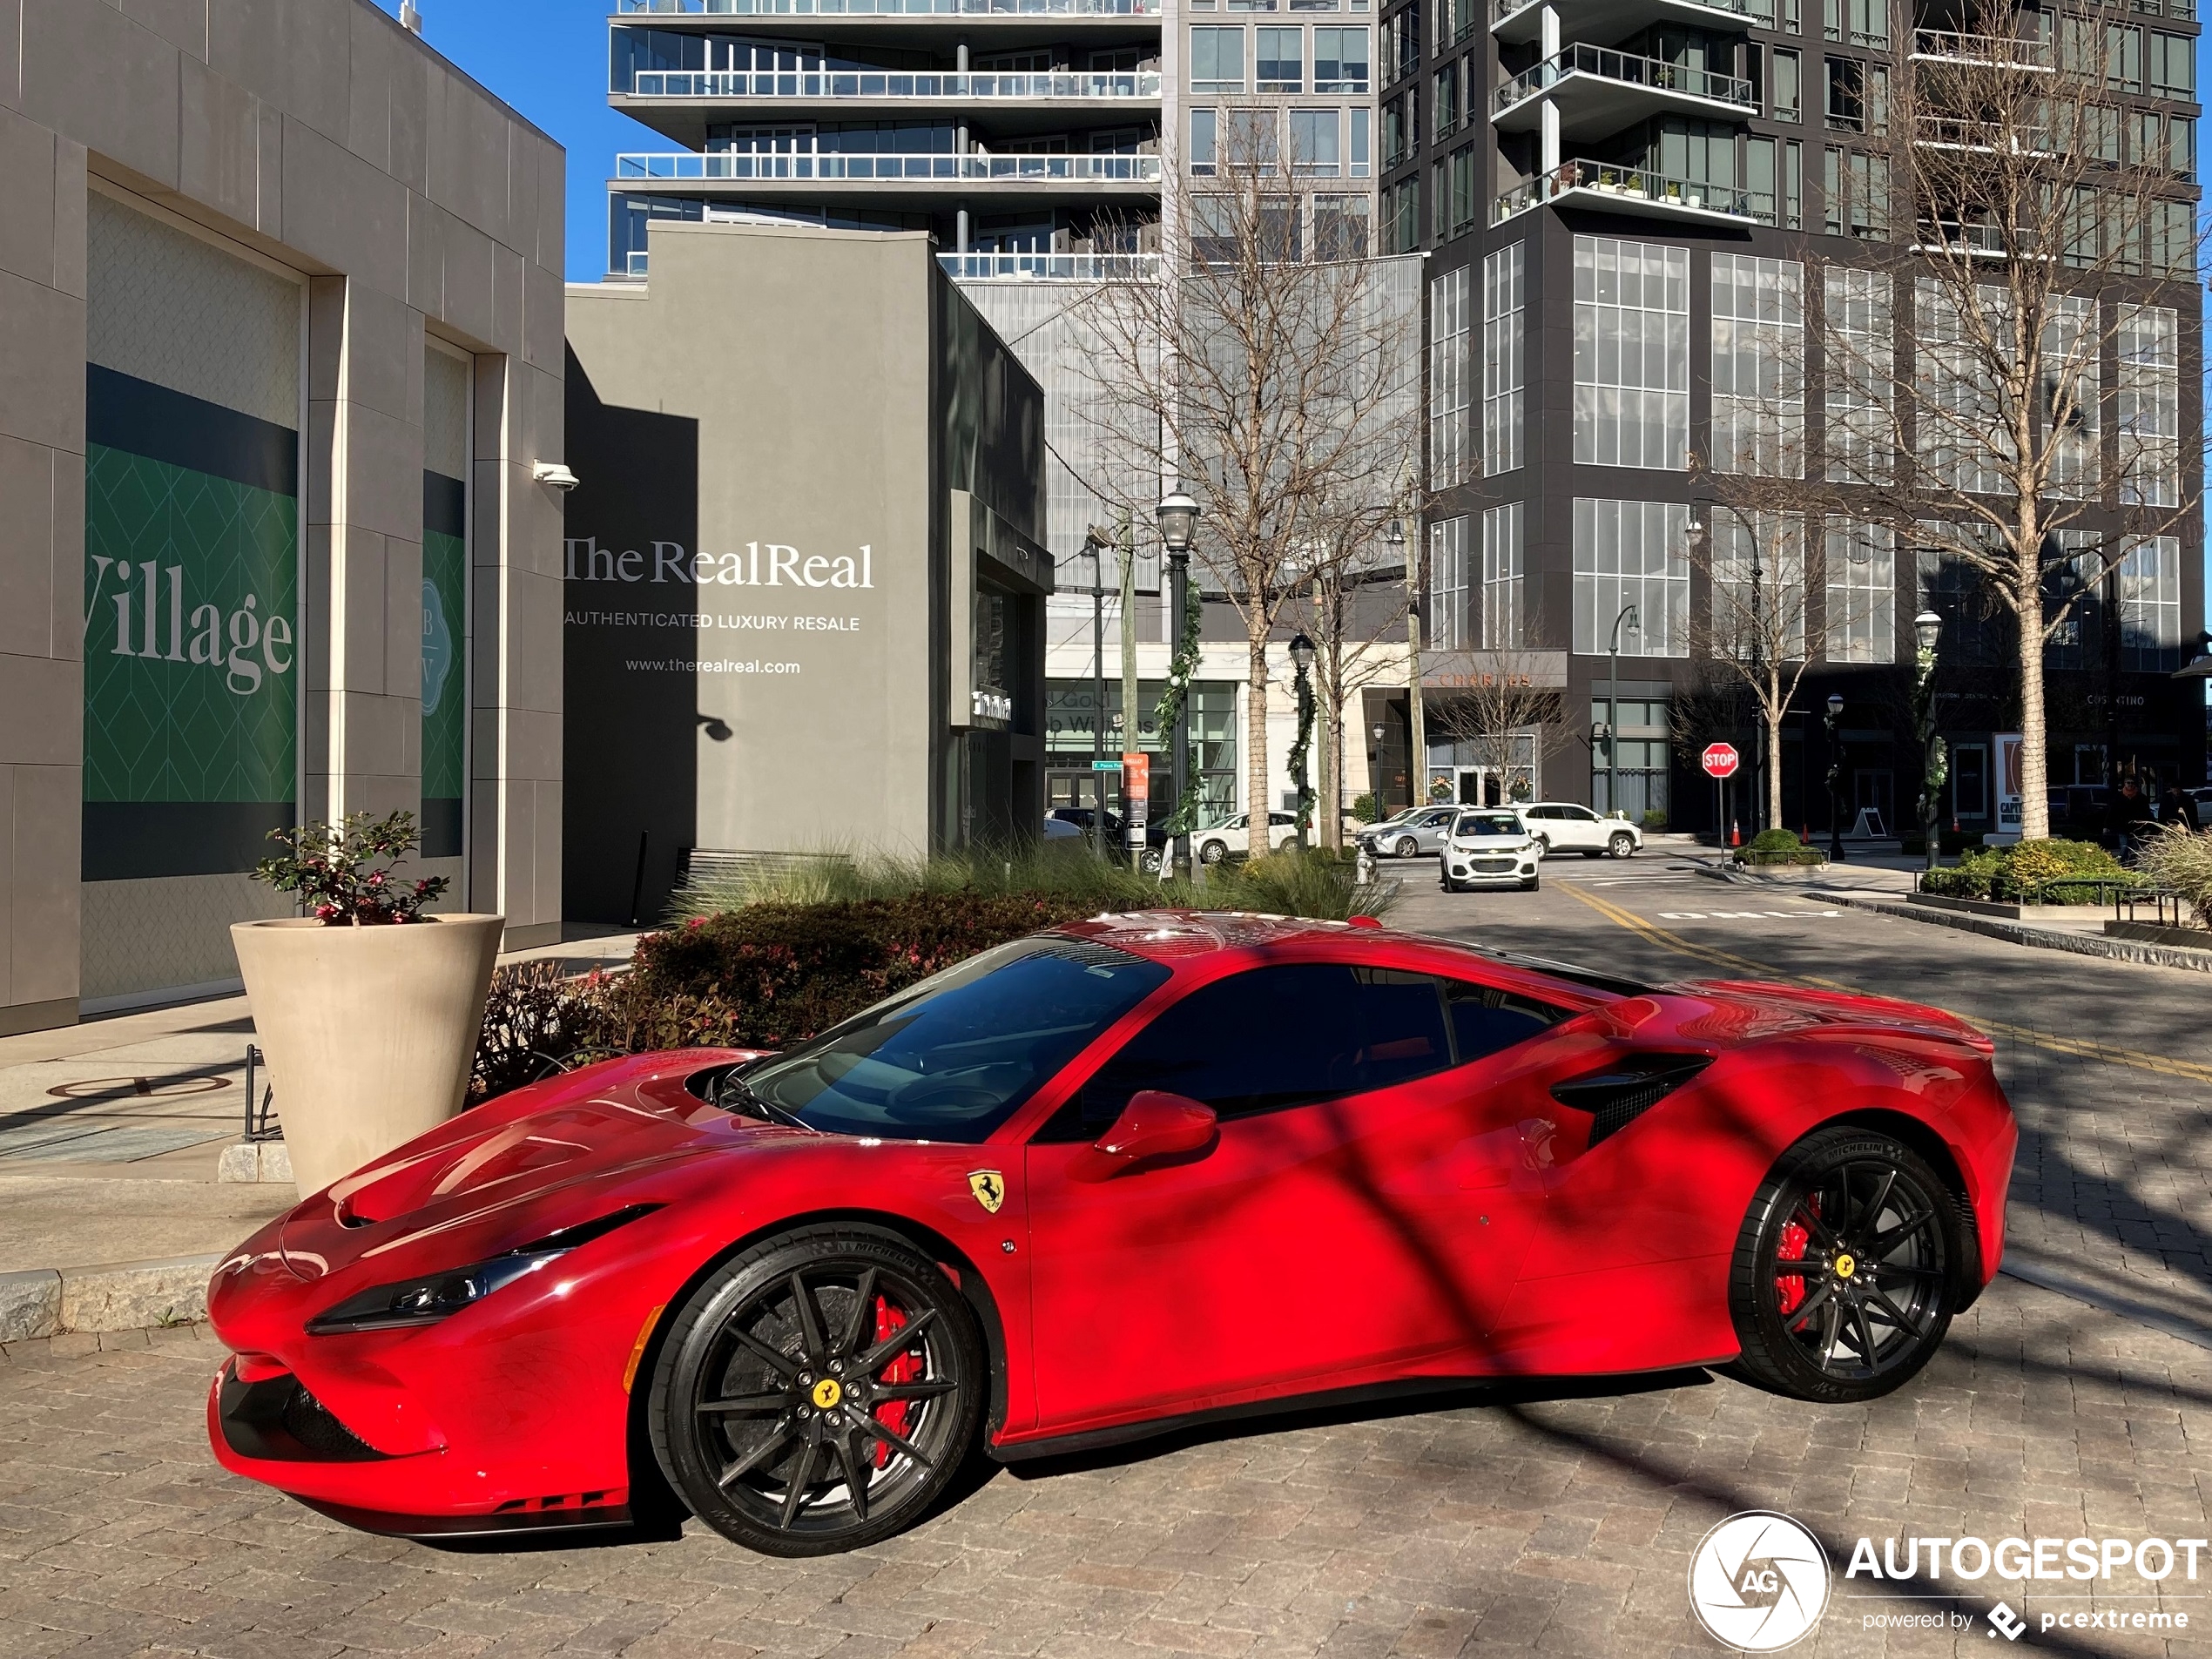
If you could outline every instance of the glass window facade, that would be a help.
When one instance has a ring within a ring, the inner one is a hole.
[[[2157,536],[2134,539],[2121,561],[2118,573],[2121,666],[2125,670],[2168,674],[2183,665],[2187,652],[2182,616],[2180,541],[2175,536]]]
[[[2122,305],[2116,320],[2118,375],[2116,406],[2121,501],[2126,505],[2175,506],[2180,500],[2180,413],[2177,312],[2168,307]]]
[[[1245,30],[1240,27],[1197,26],[1190,30],[1190,91],[1197,93],[1239,93],[1244,90],[1244,61]]]
[[[1190,693],[1190,732],[1197,753],[1197,780],[1202,792],[1200,824],[1216,823],[1235,813],[1238,792],[1237,683],[1194,680]],[[1088,773],[1092,760],[1096,687],[1090,678],[1048,680],[1046,720],[1047,766],[1056,774]],[[1154,813],[1162,816],[1172,810],[1167,741],[1157,727],[1157,712],[1165,682],[1145,679],[1139,684],[1137,749],[1155,757],[1151,771],[1151,801]],[[1114,724],[1123,711],[1119,677],[1110,675],[1103,684],[1107,724],[1102,748],[1109,756],[1121,753],[1122,733]],[[1093,798],[1058,786],[1052,798],[1057,804],[1081,805]]]
[[[1894,455],[1892,408],[1894,353],[1891,277],[1885,273],[1830,265],[1824,273],[1824,302],[1827,324],[1826,475],[1829,482],[1876,484],[1890,481]]]
[[[1514,502],[1485,510],[1483,516],[1481,589],[1481,644],[1485,650],[1518,650],[1525,644],[1524,590],[1525,559],[1523,503]]]
[[[1825,656],[1831,663],[1886,664],[1895,661],[1895,532],[1889,527],[1851,520],[1837,514],[1825,520]]]
[[[1714,651],[1743,661],[1802,662],[1805,647],[1806,578],[1802,520],[1793,514],[1718,508],[1710,528],[1711,624]]]
[[[1430,284],[1430,488],[1441,490],[1466,482],[1470,475],[1471,393],[1470,382],[1471,320],[1470,309],[1471,267],[1462,266],[1433,279]]]
[[[1983,354],[1976,349],[1975,339],[2002,338],[2006,292],[1989,286],[1978,289],[1978,318],[1962,319],[1948,290],[1924,277],[1915,285],[1919,339],[1915,371],[1921,385],[1916,401],[1919,455],[1926,471],[1943,487],[1973,493],[1994,493],[2004,489],[2006,482],[1993,440],[2002,431],[1998,400]]]
[[[1426,635],[1429,649],[1454,651],[1468,645],[1467,610],[1469,590],[1469,519],[1463,515],[1433,523],[1430,528],[1430,581]]]
[[[1577,463],[1682,470],[1687,459],[1689,418],[1689,250],[1586,235],[1575,238],[1575,367],[1574,459]]]
[[[1717,253],[1712,255],[1712,462],[1715,471],[1795,478],[1803,476],[1804,336],[1803,309],[1804,266],[1794,261]]]
[[[1365,94],[1371,87],[1369,32],[1365,27],[1317,26],[1313,31],[1313,90],[1318,93]]]
[[[1683,504],[1578,498],[1574,502],[1573,651],[1584,655],[1607,655],[1623,607],[1636,607],[1636,625],[1620,624],[1620,655],[1629,657],[1687,658],[1689,611],[1688,508]]]
[[[2097,495],[2101,470],[2101,334],[2096,325],[2097,303],[2085,297],[2061,294],[2050,296],[2051,314],[2045,324],[2040,348],[2045,383],[2042,389],[2044,428],[2052,494],[2063,498],[2087,499]]]
[[[1482,470],[1486,477],[1520,468],[1524,462],[1526,244],[1518,242],[1486,255],[1483,266],[1483,403]]]
[[[1300,28],[1262,26],[1258,30],[1255,71],[1256,90],[1261,92],[1296,93],[1304,90],[1303,54],[1304,30]]]

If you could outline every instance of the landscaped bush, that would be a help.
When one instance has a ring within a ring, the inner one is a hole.
[[[2138,868],[2150,880],[2177,893],[2191,906],[2200,923],[2212,927],[2212,829],[2192,831],[2182,825],[2168,825],[2147,838],[2137,857]]]
[[[1664,809],[1649,808],[1642,814],[1641,826],[1647,832],[1664,831],[1667,826],[1668,818]]]
[[[1794,852],[1801,844],[1797,833],[1784,828],[1775,827],[1758,833],[1749,845],[1749,850],[1760,853]]]
[[[2108,852],[2094,844],[2054,839],[2022,842],[2008,847],[1976,849],[1965,853],[1955,868],[1928,873],[1921,878],[1922,891],[1951,896],[2029,904],[2096,903],[2115,886],[2143,885],[2143,879],[2123,867]]]
[[[1751,866],[1815,866],[1825,863],[1824,854],[1817,848],[1801,843],[1797,833],[1777,827],[1761,832],[1735,854],[1737,863]]]
[[[1397,899],[1396,887],[1359,884],[1353,862],[1335,853],[1288,850],[1216,868],[1201,886],[1162,881],[1083,856],[1039,861],[995,860],[995,887],[944,886],[958,870],[981,877],[992,860],[937,860],[908,867],[916,883],[896,894],[796,900],[780,894],[883,882],[884,864],[821,860],[763,877],[752,890],[774,895],[737,903],[640,938],[628,971],[565,980],[548,963],[499,970],[493,981],[471,1080],[470,1100],[479,1102],[569,1067],[612,1055],[683,1047],[784,1048],[806,1040],[882,999],[992,946],[1103,911],[1174,908],[1291,914],[1337,920],[1385,913]],[[1005,891],[1010,870],[1024,869],[1053,883],[1048,890]]]
[[[1357,797],[1352,806],[1352,815],[1359,823],[1367,824],[1379,822],[1385,815],[1377,795],[1372,792],[1365,792]]]

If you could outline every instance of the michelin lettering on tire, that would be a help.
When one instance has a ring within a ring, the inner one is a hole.
[[[1708,1633],[1726,1647],[1753,1653],[1777,1652],[1795,1644],[1816,1627],[1830,1599],[1831,1568],[1820,1541],[1799,1522],[1777,1513],[1755,1511],[1730,1516],[1708,1533],[1693,1556],[1688,1581],[1691,1608]]]

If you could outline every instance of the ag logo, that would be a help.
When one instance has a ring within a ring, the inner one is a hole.
[[[1725,1646],[1755,1653],[1775,1652],[1792,1645],[1811,1630],[1825,1608],[1830,1589],[1830,1567],[1821,1545],[1810,1531],[1789,1517],[1770,1512],[1746,1512],[1723,1521],[1706,1535],[1693,1556],[1688,1585],[1692,1609],[1709,1633]]]
[[[968,1177],[971,1193],[988,1213],[995,1214],[1001,1208],[1005,1196],[1001,1174],[995,1170],[984,1170],[971,1172]]]

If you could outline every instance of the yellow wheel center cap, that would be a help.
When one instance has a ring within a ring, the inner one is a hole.
[[[841,1402],[844,1392],[840,1383],[834,1379],[823,1378],[815,1384],[811,1392],[811,1399],[816,1407],[824,1411],[833,1409]]]
[[[1854,1276],[1857,1264],[1854,1258],[1849,1254],[1839,1254],[1834,1260],[1834,1271],[1839,1278],[1849,1279]]]

